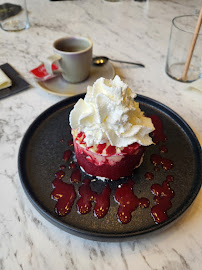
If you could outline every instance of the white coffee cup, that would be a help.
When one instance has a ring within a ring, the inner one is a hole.
[[[62,73],[63,78],[67,81],[71,83],[78,83],[85,80],[89,75],[92,62],[92,51],[93,45],[92,41],[88,38],[84,37],[65,37],[57,40],[53,43],[53,50],[55,54],[47,58],[44,62],[46,69],[49,74],[54,74],[60,72]],[[58,60],[59,70],[55,71],[52,70],[52,64]]]

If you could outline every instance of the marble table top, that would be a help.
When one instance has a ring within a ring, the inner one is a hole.
[[[37,66],[48,56],[52,54],[52,44],[55,39],[65,36],[81,35],[90,37],[94,42],[94,55],[106,55],[115,59],[143,62],[147,68],[135,68],[128,65],[113,63],[116,72],[136,93],[150,97],[166,105],[179,114],[191,127],[202,146],[202,92],[187,89],[187,84],[178,82],[168,77],[165,72],[165,63],[171,23],[173,17],[186,14],[194,14],[199,7],[200,1],[179,0],[163,1],[152,0],[144,2],[139,2],[128,0],[116,3],[112,3],[101,0],[52,1],[26,0],[29,12],[30,28],[21,32],[11,33],[0,30],[0,64],[9,63],[32,85],[29,89],[0,101],[0,218],[0,270],[37,269],[78,269],[89,270],[97,269],[108,270],[112,269],[129,270],[135,269],[152,270],[201,270],[202,258],[202,195],[200,191],[194,203],[178,221],[165,230],[130,241],[109,243],[87,240],[69,234],[52,225],[37,212],[28,199],[23,190],[19,179],[17,161],[19,146],[26,130],[35,118],[47,108],[65,98],[48,93],[37,87],[34,80],[29,71]]]

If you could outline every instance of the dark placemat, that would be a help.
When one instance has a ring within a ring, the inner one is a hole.
[[[20,74],[10,65],[7,62],[6,64],[0,65],[0,69],[10,78],[12,82],[12,86],[8,87],[9,88],[1,89],[0,92],[0,99],[4,98],[17,93],[24,90],[28,89],[30,86],[30,84],[22,78]]]

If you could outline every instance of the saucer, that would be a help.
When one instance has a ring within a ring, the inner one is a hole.
[[[68,82],[64,80],[62,76],[55,77],[46,81],[41,81],[37,80],[35,81],[38,87],[39,87],[43,90],[49,92],[49,93],[61,96],[71,96],[80,94],[86,92],[88,84],[89,85],[93,85],[93,84],[98,78],[103,77],[107,79],[111,79],[115,76],[115,72],[113,67],[111,63],[108,61],[105,65],[101,66],[96,66],[92,65],[91,68],[89,77],[84,81],[79,83],[73,84]]]

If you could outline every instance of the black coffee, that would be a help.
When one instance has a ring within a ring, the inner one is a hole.
[[[66,47],[63,46],[59,49],[66,52],[76,52],[81,51],[86,49],[86,47],[84,46],[64,46]]]
[[[61,39],[55,43],[55,48],[58,50],[66,52],[77,52],[82,51],[86,49],[90,46],[89,42],[86,40],[70,39]]]

